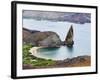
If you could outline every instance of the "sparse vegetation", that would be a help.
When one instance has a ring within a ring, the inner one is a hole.
[[[55,64],[55,61],[54,61],[50,59],[44,59],[35,57],[29,54],[32,54],[29,52],[30,48],[34,47],[30,44],[24,44],[23,47],[23,64],[30,64],[34,67],[38,66],[42,67],[40,66],[49,66]]]

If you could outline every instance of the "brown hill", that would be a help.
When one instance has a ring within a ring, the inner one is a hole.
[[[59,37],[55,32],[49,31],[42,32],[33,30],[30,30],[23,28],[23,40],[24,44],[29,43],[30,43],[35,46],[46,46],[46,47],[50,46],[48,47],[53,46],[53,47],[56,46],[60,45],[61,41]]]

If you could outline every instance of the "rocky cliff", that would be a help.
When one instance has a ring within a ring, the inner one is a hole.
[[[37,46],[50,47],[61,47],[59,46],[64,45],[69,47],[73,46],[74,43],[73,38],[74,33],[73,32],[73,27],[72,24],[69,30],[67,34],[66,32],[66,36],[65,41],[61,41],[61,40],[58,34],[54,32],[50,31],[46,31],[42,32],[34,30],[31,30],[23,28],[23,43],[25,44],[29,43],[33,45],[33,46]]]
[[[73,46],[74,42],[73,39],[74,35],[73,31],[73,27],[72,24],[69,30],[65,39],[64,44],[70,47]]]
[[[52,47],[60,47],[61,43],[61,41],[58,35],[54,34],[52,35],[51,35],[41,41],[39,41],[39,46],[42,46],[49,47],[47,46]]]
[[[40,32],[40,31],[33,30],[29,30],[29,29],[24,28],[22,29],[23,31],[22,30],[23,38],[23,44],[32,43],[30,44],[36,45],[32,38],[32,34]]]
[[[61,43],[61,41],[59,37],[55,32],[49,31],[42,32],[38,31],[31,31],[27,29],[23,29],[23,40],[24,44],[29,43],[30,43],[35,46],[39,46],[50,47],[59,47]]]

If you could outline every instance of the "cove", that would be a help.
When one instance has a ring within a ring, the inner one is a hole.
[[[23,19],[23,23],[25,25],[23,25],[24,27],[32,30],[47,31],[53,31],[57,33],[60,37],[63,42],[65,38],[67,33],[70,26],[71,25],[73,25],[74,33],[74,44],[72,48],[68,48],[67,46],[62,46],[59,48],[42,48],[36,49],[38,50],[34,53],[33,51],[32,53],[34,56],[47,59],[58,60],[63,60],[68,58],[72,58],[78,56],[87,55],[91,55],[91,25],[90,23],[80,24],[73,23],[69,22],[65,21],[67,22],[60,22],[62,21],[58,22],[60,21],[55,22],[44,20],[42,20],[38,21],[40,20],[28,19]]]

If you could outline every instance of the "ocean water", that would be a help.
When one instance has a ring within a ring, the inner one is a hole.
[[[71,25],[73,25],[74,33],[74,44],[72,48],[68,48],[67,46],[62,46],[59,48],[41,48],[37,50],[37,53],[33,53],[34,55],[34,56],[47,59],[59,60],[63,60],[68,58],[72,58],[78,56],[87,55],[91,55],[91,23],[79,24],[68,22],[56,22],[44,20],[40,20],[28,19],[23,19],[23,27],[26,28],[33,30],[46,31],[52,31],[57,33],[60,37],[62,41],[64,41],[69,29]]]

